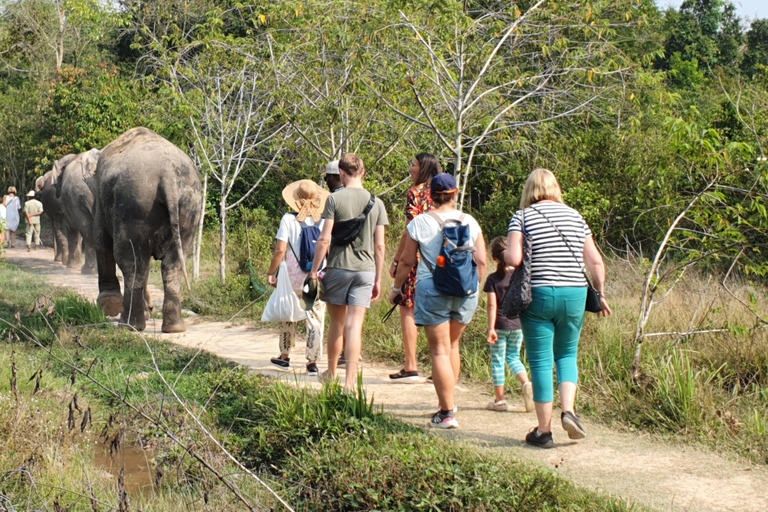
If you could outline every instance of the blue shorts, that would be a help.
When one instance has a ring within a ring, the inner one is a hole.
[[[418,326],[437,325],[454,320],[463,324],[470,323],[478,304],[478,293],[465,297],[454,297],[442,295],[435,289],[432,277],[417,281],[415,300],[415,321]]]

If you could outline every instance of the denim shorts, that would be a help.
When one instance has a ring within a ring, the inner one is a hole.
[[[355,271],[332,268],[326,270],[325,274],[322,280],[323,290],[320,299],[330,304],[342,306],[347,305],[369,308],[371,303],[373,286],[375,281],[375,272],[371,271]]]
[[[478,293],[465,297],[454,297],[442,295],[435,289],[432,277],[417,281],[415,300],[415,321],[418,326],[437,325],[454,320],[463,324],[469,324],[478,305]]]

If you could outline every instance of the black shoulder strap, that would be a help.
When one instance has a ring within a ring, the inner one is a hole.
[[[375,197],[371,192],[369,201],[366,207],[362,213],[363,216],[367,216],[370,212],[374,206],[376,197]]]
[[[592,285],[585,268],[580,262],[575,252],[566,238],[560,231],[555,224],[551,222],[549,218],[540,211],[533,206],[529,206],[534,210],[550,224],[562,239],[564,243],[571,253],[582,272],[589,287],[592,288]]]

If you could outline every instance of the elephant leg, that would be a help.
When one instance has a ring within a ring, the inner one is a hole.
[[[145,290],[145,316],[148,322],[151,318],[152,313],[154,308],[148,287]],[[148,283],[148,277],[147,280]],[[149,265],[148,268],[149,270]]]
[[[99,294],[97,301],[108,316],[115,316],[123,312],[123,296],[121,292],[120,285],[116,273],[116,265],[112,237],[101,227],[95,234],[98,275]]]
[[[52,219],[52,224],[54,248],[54,260],[66,264],[67,260],[66,256],[67,248],[65,236],[59,222]]]
[[[90,243],[84,243],[85,253],[85,262],[81,269],[81,274],[90,275],[97,274],[98,270],[98,264],[94,244]]]
[[[123,274],[123,310],[120,322],[127,323],[139,331],[143,331],[146,326],[146,289],[150,267],[150,250],[144,243],[128,241],[116,243],[115,249],[119,266]]]
[[[164,297],[162,313],[163,317],[162,331],[166,333],[177,333],[186,331],[186,326],[182,316],[181,306],[182,302],[182,277],[181,263],[176,255],[171,255],[167,254],[162,261],[162,275],[164,287]]]
[[[81,248],[82,244],[82,237],[76,229],[70,228],[66,234],[66,240],[68,251],[68,257],[65,261],[68,268],[77,268],[83,264],[83,253]]]

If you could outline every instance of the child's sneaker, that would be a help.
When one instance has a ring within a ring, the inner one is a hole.
[[[531,382],[526,382],[523,386],[523,395],[525,407],[526,412],[531,412],[535,410],[535,404],[533,396],[533,387]]]
[[[525,439],[527,444],[543,448],[550,448],[555,446],[551,432],[545,433],[540,433],[537,427],[534,427],[527,435]]]
[[[439,411],[434,414],[429,425],[434,428],[447,429],[458,428],[458,423],[455,417],[455,413],[452,411],[445,413]]]
[[[509,408],[506,400],[500,400],[498,401],[492,401],[487,404],[487,409],[494,411],[501,412],[507,411]]]
[[[308,363],[306,367],[308,377],[309,376],[317,376],[318,374],[318,368],[316,364],[317,363],[311,362],[313,363]]]
[[[333,376],[332,376],[329,370],[325,370],[317,375],[318,381],[323,385],[331,383],[335,381],[337,379]]]
[[[568,411],[561,414],[561,421],[563,429],[567,431],[570,439],[582,439],[586,437],[586,432],[582,425],[578,416],[571,412]]]

